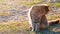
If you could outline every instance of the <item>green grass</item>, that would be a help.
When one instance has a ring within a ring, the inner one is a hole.
[[[25,0],[23,1],[17,1],[17,5],[18,3],[20,7],[21,6],[27,5],[29,7],[32,5],[42,2],[44,0],[38,0],[32,1],[34,0],[29,1]],[[0,0],[0,4],[5,4],[6,0]],[[12,0],[9,2],[14,1]],[[9,6],[9,5],[8,4],[8,6]]]
[[[59,7],[60,7],[60,3],[52,3],[52,6]]]
[[[19,4],[22,6],[26,5],[27,7],[31,7],[32,5],[37,4],[43,1],[41,0],[37,1],[31,1],[27,2],[29,1],[20,2]]]

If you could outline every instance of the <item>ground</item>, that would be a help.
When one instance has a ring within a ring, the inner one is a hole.
[[[29,21],[25,21],[25,23],[21,22],[23,23],[19,22],[15,23],[17,22],[12,23],[9,23],[5,24],[7,23],[2,24],[1,22],[0,27],[0,34],[60,34],[60,33],[54,32],[52,31],[54,27],[60,26],[60,24],[56,24],[51,26],[47,29],[45,30],[41,30],[38,32],[34,32],[30,31],[29,26],[30,26],[28,22]]]

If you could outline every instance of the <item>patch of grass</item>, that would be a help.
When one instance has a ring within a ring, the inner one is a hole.
[[[27,5],[27,7],[31,7],[32,5],[37,4],[43,1],[44,0],[37,0],[35,1],[27,1],[19,2],[19,6],[20,4],[22,6]]]
[[[0,23],[0,34],[3,33],[3,34],[6,33],[12,34],[17,33],[15,34],[22,33],[28,33],[30,31],[30,27],[28,26],[30,26],[28,22],[29,21],[21,22],[16,22],[18,21],[10,22],[10,21],[7,23]]]
[[[60,12],[56,11],[57,12],[49,12],[46,16],[49,22],[50,19],[51,20],[55,20],[59,18],[60,18]]]
[[[30,23],[29,25],[28,21],[21,22],[13,21],[12,22],[10,21],[6,23],[0,23],[0,34],[2,33],[5,34],[5,33],[8,34],[6,33],[11,34],[48,34],[46,33],[51,34],[56,34],[51,30],[56,26],[50,26],[48,29],[50,30],[42,30],[41,32],[41,30],[38,32],[34,32],[30,31]]]
[[[60,3],[52,3],[52,6],[59,7],[60,7]]]

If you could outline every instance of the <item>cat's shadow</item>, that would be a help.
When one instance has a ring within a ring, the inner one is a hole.
[[[43,30],[38,31],[40,32],[35,32],[35,34],[60,34],[60,33],[51,31],[54,27],[59,27],[60,25],[60,24],[56,24],[52,26],[47,29]]]

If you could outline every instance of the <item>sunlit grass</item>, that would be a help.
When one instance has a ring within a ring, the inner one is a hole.
[[[30,26],[28,22],[29,21],[21,22],[13,21],[15,22],[10,22],[4,23],[0,23],[0,33],[4,32],[8,33],[11,32],[13,34],[13,33],[17,33],[21,31],[22,32],[26,32],[30,31],[30,27],[28,26]]]
[[[60,7],[60,3],[52,3],[52,6],[59,7]]]
[[[31,7],[33,5],[41,2],[43,0],[38,1],[31,1],[27,2],[29,1],[19,2],[19,5],[23,6],[26,5],[27,7]]]
[[[0,23],[0,34],[3,33],[13,34],[17,33],[15,34],[19,33],[23,33],[23,34],[27,33],[34,34],[35,32],[30,31],[30,25],[28,21],[21,21],[23,22],[19,21],[7,21],[9,22],[4,23],[6,22],[2,23]],[[56,13],[47,13],[50,14],[46,16],[48,20],[52,20],[60,18],[60,13],[59,15],[56,11]],[[46,31],[50,33],[52,32],[52,28],[55,26],[52,26],[48,29],[51,31]],[[23,17],[22,16],[22,18],[23,18]],[[42,30],[42,32],[43,32],[43,31]],[[41,33],[41,32],[40,31],[40,33]],[[45,31],[45,33],[46,33],[46,32]]]
[[[55,20],[60,18],[60,12],[56,11],[56,12],[51,11],[53,12],[49,12],[46,16],[49,22],[49,20]]]

